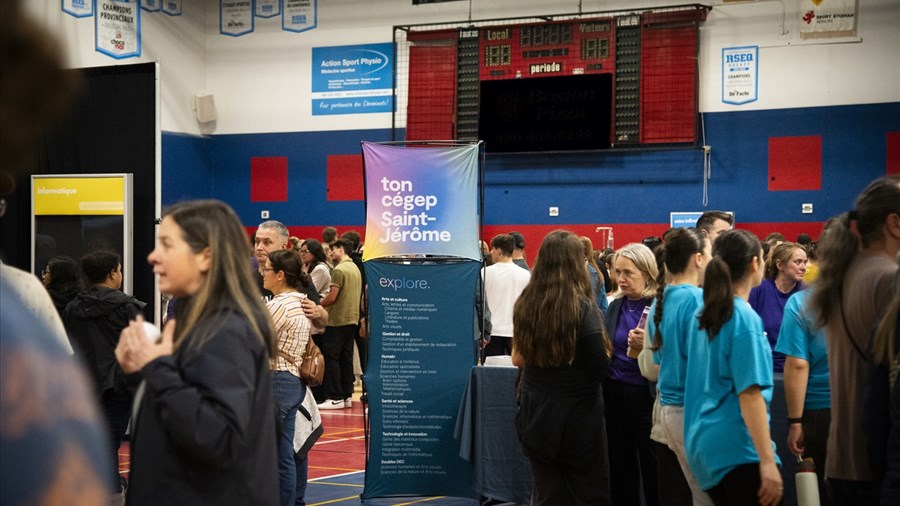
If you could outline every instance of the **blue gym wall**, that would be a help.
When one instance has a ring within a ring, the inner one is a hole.
[[[487,155],[485,175],[485,236],[513,229],[524,230],[529,243],[537,245],[544,231],[563,226],[590,235],[598,225],[613,225],[617,246],[663,231],[668,225],[670,211],[697,211],[719,209],[734,211],[739,225],[761,235],[778,229],[791,238],[802,230],[816,236],[824,220],[851,207],[856,194],[870,181],[886,173],[888,132],[900,132],[900,103],[878,104],[703,114],[707,142],[712,148],[712,178],[709,182],[709,204],[702,206],[703,158],[700,149],[574,154]],[[167,133],[163,134],[163,205],[187,198],[214,197],[230,203],[248,227],[257,225],[262,209],[291,227],[293,233],[316,236],[324,225],[363,230],[365,208],[362,201],[328,201],[326,163],[328,155],[360,154],[359,141],[390,141],[390,130],[373,130],[223,135],[196,137]],[[822,136],[822,183],[820,191],[768,191],[768,149],[769,137]],[[284,202],[250,202],[250,158],[271,156],[288,157],[288,200]],[[813,203],[813,214],[800,214],[801,203]],[[559,217],[549,217],[549,206],[560,208]]]

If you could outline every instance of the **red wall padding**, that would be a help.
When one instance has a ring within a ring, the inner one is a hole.
[[[326,164],[327,190],[327,201],[359,201],[364,200],[364,187],[362,163],[362,155],[328,155]]]
[[[886,136],[886,174],[900,174],[900,132],[889,132]]]
[[[641,66],[640,143],[674,143],[695,142],[697,28],[693,25],[676,27],[645,27],[642,31]]]
[[[768,166],[768,191],[809,190],[821,190],[822,170],[822,136],[797,136],[795,137],[769,137]]]
[[[457,70],[457,36],[455,32],[429,33],[423,34],[410,34],[407,121],[406,140],[449,140],[455,138],[455,125]]]
[[[288,157],[251,157],[250,202],[282,202],[287,201]]]

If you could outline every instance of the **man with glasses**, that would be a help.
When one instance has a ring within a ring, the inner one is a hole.
[[[269,253],[281,249],[287,250],[292,248],[289,231],[283,223],[275,220],[269,220],[260,224],[254,235],[254,253],[259,266],[258,285],[263,295],[268,300],[273,294],[263,287],[262,270],[266,264]],[[305,314],[316,328],[324,328],[328,320],[328,311],[320,305],[320,297],[316,292],[315,287],[311,285],[307,291],[308,299],[301,303]]]

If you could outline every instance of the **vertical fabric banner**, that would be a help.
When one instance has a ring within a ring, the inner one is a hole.
[[[256,0],[255,15],[262,18],[269,18],[277,16],[281,13],[280,9],[281,5],[281,0]]]
[[[758,46],[739,47],[723,48],[722,53],[722,103],[740,105],[758,100]]]
[[[162,0],[141,0],[141,8],[146,11],[151,12],[157,12],[161,10],[161,4]]]
[[[365,269],[368,286],[370,328],[369,363],[364,377],[369,399],[370,431],[370,451],[366,469],[363,499],[396,495],[442,495],[462,497],[476,496],[470,485],[470,464],[459,456],[459,446],[453,436],[458,408],[473,365],[472,351],[475,328],[475,294],[480,262],[468,261],[439,264],[406,264],[369,261]]]
[[[853,37],[856,33],[857,0],[800,0],[800,27],[801,39]]]
[[[93,15],[93,0],[61,0],[61,8],[63,12],[77,18],[88,17]]]
[[[97,14],[95,18],[95,46],[97,51],[113,58],[119,59],[141,56],[141,31],[140,27],[141,9],[138,0],[106,0],[97,3]]]
[[[317,24],[317,0],[284,0],[284,6],[282,18],[282,29],[285,31],[302,32],[316,28]]]
[[[253,0],[220,0],[220,34],[233,36],[237,37],[254,31],[254,23]]]
[[[478,144],[448,147],[410,147],[377,144],[364,142],[362,146],[365,168],[367,211],[364,260],[397,255],[439,255],[481,260],[478,232]]]
[[[182,13],[182,0],[163,0],[162,5],[162,9],[165,14],[172,16],[180,16]]]

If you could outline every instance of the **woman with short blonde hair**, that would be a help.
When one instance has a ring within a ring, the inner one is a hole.
[[[607,334],[612,342],[613,352],[610,378],[604,383],[604,392],[609,450],[612,504],[640,504],[641,487],[648,506],[658,505],[657,474],[657,461],[651,435],[653,400],[648,382],[641,374],[636,358],[642,349],[646,323],[641,323],[642,315],[656,297],[658,270],[656,259],[651,250],[642,244],[632,243],[620,249],[614,257],[612,274],[618,283],[620,295],[610,305],[605,319]]]

